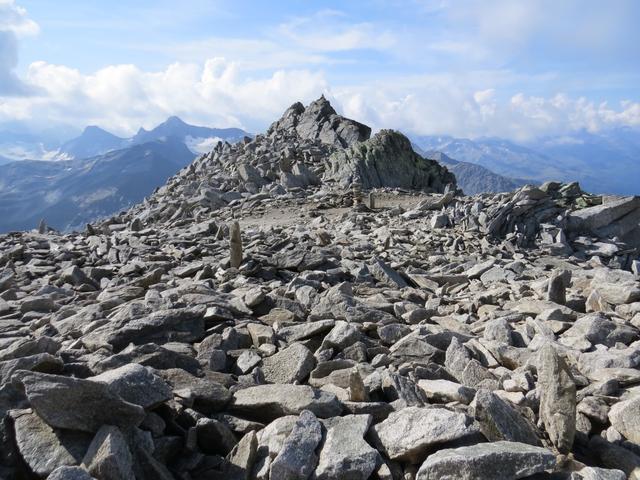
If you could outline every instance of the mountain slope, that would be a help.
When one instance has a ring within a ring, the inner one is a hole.
[[[529,182],[524,180],[514,179],[499,175],[480,165],[467,162],[461,162],[453,159],[441,152],[424,152],[426,158],[434,159],[444,166],[455,175],[458,185],[466,195],[474,195],[482,193],[495,193],[512,191],[523,186]]]
[[[0,167],[0,231],[18,230],[34,228],[42,217],[49,225],[61,230],[66,230],[80,226],[97,218],[111,214],[141,201],[193,159],[193,154],[178,140],[171,138],[165,141],[150,142],[87,159],[55,162],[31,161],[16,162]]]
[[[440,151],[457,160],[480,165],[500,175],[512,178],[520,178],[538,183],[550,180],[570,182],[578,180],[586,190],[596,193],[631,194],[640,194],[640,186],[637,180],[640,176],[640,133],[637,129],[623,128],[595,134],[580,132],[571,135],[553,136],[529,142],[523,145],[499,138],[482,138],[473,140],[443,136],[425,136],[413,137],[413,142],[425,151]]]
[[[240,140],[244,137],[250,135],[246,132],[237,128],[213,128],[190,125],[186,123],[176,116],[172,116],[149,132],[141,127],[135,136],[129,139],[129,143],[133,145],[161,140],[170,137],[175,137],[180,139],[195,153],[204,153],[211,150],[219,140],[225,140],[233,143]]]
[[[125,139],[116,136],[96,126],[87,126],[80,136],[63,144],[60,149],[60,158],[64,159],[85,158],[100,155],[107,152],[120,149],[124,147]]]

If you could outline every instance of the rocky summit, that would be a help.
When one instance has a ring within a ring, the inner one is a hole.
[[[340,116],[323,97],[306,107],[297,102],[263,134],[234,144],[222,143],[190,164],[139,205],[76,233],[61,235],[42,222],[37,231],[0,235],[0,479],[163,479],[194,480],[225,479],[407,480],[446,479],[640,479],[640,199],[588,195],[576,184],[548,183],[507,193],[463,196],[448,169],[417,154],[403,135],[386,129],[372,136],[369,127]]]

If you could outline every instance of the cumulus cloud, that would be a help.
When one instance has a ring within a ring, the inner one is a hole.
[[[28,119],[32,122],[67,123],[71,118],[76,125],[96,124],[120,134],[130,134],[141,126],[149,128],[164,120],[170,115],[178,115],[191,122],[219,126],[236,126],[254,130],[262,127],[281,113],[284,106],[299,100],[309,101],[328,89],[328,84],[321,73],[304,70],[279,70],[259,78],[247,78],[234,62],[220,58],[208,59],[204,64],[176,63],[161,71],[145,72],[133,65],[119,65],[103,68],[90,75],[84,75],[76,69],[37,61],[29,66],[25,81],[41,93],[29,98],[9,98],[0,103],[0,120]]]
[[[604,102],[598,103],[582,98],[572,98],[563,93],[547,98],[518,93],[504,99],[497,97],[494,89],[471,91],[456,85],[455,79],[451,77],[449,85],[442,84],[442,79],[425,79],[426,88],[411,88],[400,92],[395,88],[378,85],[362,88],[335,89],[334,93],[337,101],[346,114],[367,122],[378,128],[396,128],[416,135],[429,134],[468,137],[496,136],[525,141],[544,136],[568,134],[580,130],[587,130],[594,133],[611,127],[626,126],[640,127],[640,102],[623,101],[615,107]]]
[[[38,25],[32,20],[28,18],[26,10],[14,4],[14,0],[0,0],[0,95],[24,95],[30,93],[30,89],[18,78],[14,72],[18,62],[17,49],[17,36],[32,35],[38,32]]]

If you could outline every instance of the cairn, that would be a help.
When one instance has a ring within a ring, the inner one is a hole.
[[[242,243],[240,227],[238,221],[234,221],[230,228],[230,264],[231,268],[237,268],[241,265],[243,256],[242,247]]]

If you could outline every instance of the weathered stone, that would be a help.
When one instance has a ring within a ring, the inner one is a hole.
[[[342,408],[334,394],[314,389],[308,386],[301,386],[285,384],[276,384],[251,387],[234,392],[232,404],[233,410],[251,417],[271,420],[284,415],[298,415],[304,410],[309,410],[317,416],[323,418],[339,415]]]
[[[571,271],[567,270],[560,271],[554,271],[549,280],[546,298],[549,301],[562,305],[566,304],[566,288],[568,288],[571,280]]]
[[[452,449],[441,450],[429,456],[419,469],[415,480],[500,480],[524,478],[544,471],[553,468],[555,464],[555,456],[547,450],[539,447],[513,442],[499,441]]]
[[[462,413],[458,413],[442,408],[435,407],[431,408],[408,407],[391,414],[386,420],[372,427],[377,443],[390,459],[418,463],[423,460],[432,446],[474,435],[478,432],[471,418]]]
[[[15,374],[24,386],[26,394],[33,409],[50,425],[54,427],[89,432],[96,432],[103,424],[109,424],[124,427],[139,425],[144,418],[144,411],[142,407],[125,401],[109,389],[107,385],[103,383],[62,376],[32,372],[20,371]]]
[[[61,466],[54,470],[47,478],[47,480],[95,480],[87,471],[82,468],[78,467],[66,466]]]
[[[321,426],[315,415],[307,410],[302,411],[291,432],[284,442],[280,451],[271,464],[270,469],[270,478],[276,478],[284,480],[304,480],[308,478],[315,469],[318,459],[315,451],[322,438]]]
[[[117,427],[106,425],[98,430],[82,461],[83,465],[91,475],[101,480],[135,480],[133,469],[133,459],[127,444],[125,437]]]
[[[231,225],[230,230],[230,265],[232,268],[236,268],[240,267],[243,259],[242,242],[239,223],[236,221]]]
[[[404,288],[408,286],[407,282],[401,277],[402,276],[384,262],[378,258],[374,258],[373,263],[368,267],[372,275],[380,282],[386,285],[396,288]]]
[[[533,427],[506,402],[490,391],[479,389],[471,405],[471,412],[479,422],[482,433],[489,441],[507,441],[524,443],[536,446],[541,445],[533,428]]]
[[[306,378],[315,366],[315,359],[310,350],[300,343],[296,343],[269,357],[264,358],[262,368],[265,380],[271,383],[290,383],[299,382]]]
[[[149,369],[137,364],[129,364],[113,370],[110,370],[101,374],[90,378],[90,380],[107,384],[110,390],[118,395],[124,400],[130,403],[138,405],[146,409],[152,408],[172,398],[172,392],[170,386],[163,380],[152,373]]]
[[[608,417],[613,427],[630,441],[640,445],[640,397],[636,397],[631,399],[618,402],[612,406],[608,413]]]
[[[379,453],[367,443],[363,438],[371,423],[372,419],[370,415],[348,415],[327,421],[327,431],[326,438],[321,448],[318,466],[315,471],[315,475],[318,480],[328,480],[338,478],[356,480],[368,480],[379,462]]]
[[[14,410],[9,413],[13,420],[16,444],[22,458],[32,471],[38,476],[45,477],[61,466],[73,466],[79,464],[90,441],[90,437],[76,432],[64,432],[56,431],[32,410]]]
[[[249,480],[256,458],[258,446],[258,442],[256,432],[252,430],[245,434],[238,444],[233,449],[227,457],[229,464],[228,473],[230,478],[236,480]]]
[[[546,344],[539,350],[538,365],[538,383],[540,394],[540,418],[545,427],[551,441],[561,452],[567,452],[571,450],[574,441],[576,420],[576,386],[572,375],[565,361],[551,344]]]

